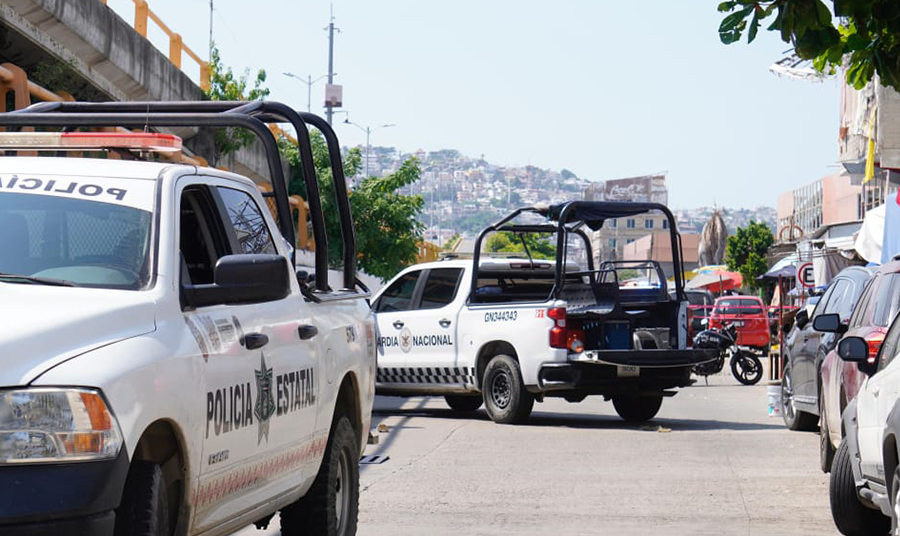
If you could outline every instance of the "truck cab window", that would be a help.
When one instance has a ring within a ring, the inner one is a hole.
[[[451,303],[455,298],[462,269],[458,268],[431,269],[423,291],[421,302],[420,309],[435,309],[443,307]]]
[[[386,312],[403,311],[408,310],[411,306],[414,291],[420,275],[421,271],[415,271],[403,275],[388,288],[384,292],[378,301],[375,308],[377,312]]]
[[[258,254],[273,254],[277,253],[270,233],[265,220],[258,206],[251,196],[245,192],[231,188],[219,187],[218,190],[223,202],[229,219],[232,225],[241,250],[233,253]]]
[[[180,247],[188,281],[182,282],[193,284],[210,284],[214,282],[214,271],[215,265],[219,258],[225,254],[225,245],[214,216],[213,205],[208,192],[203,188],[187,188],[182,195],[180,213]]]

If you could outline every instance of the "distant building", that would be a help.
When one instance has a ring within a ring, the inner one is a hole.
[[[819,228],[830,225],[861,220],[866,212],[862,197],[862,185],[852,185],[850,176],[846,174],[837,174],[824,177],[811,183],[779,195],[777,209],[777,222],[781,240],[789,240],[791,236],[790,227],[793,223],[795,229],[793,240],[797,240],[804,236],[812,235]]]
[[[654,260],[660,263],[667,278],[674,276],[674,271],[670,233],[657,232],[638,239],[623,248],[621,260],[630,261]],[[687,271],[696,269],[698,265],[698,249],[700,241],[700,234],[681,234],[683,270]]]
[[[622,252],[626,246],[647,235],[669,230],[669,220],[662,213],[648,213],[628,218],[609,219],[605,222],[603,227],[592,234],[592,248],[597,259],[604,260],[622,259]],[[617,179],[592,183],[584,190],[584,200],[595,201],[650,202],[667,204],[668,194],[664,175],[650,175],[646,176]]]

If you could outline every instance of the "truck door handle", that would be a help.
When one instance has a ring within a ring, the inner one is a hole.
[[[318,334],[318,330],[316,326],[312,325],[300,325],[298,329],[299,336],[301,340],[308,340],[314,337]]]
[[[399,330],[403,328],[405,324],[402,321],[398,320],[396,321],[394,321],[392,325],[393,325],[394,328]]]
[[[445,328],[449,327],[451,324],[451,320],[444,318],[446,319],[441,319],[439,322],[440,325]]]
[[[269,341],[269,339],[267,335],[259,333],[249,333],[244,336],[241,342],[248,350],[252,350],[264,347]]]

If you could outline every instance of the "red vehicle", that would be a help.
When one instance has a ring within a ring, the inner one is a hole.
[[[709,326],[713,328],[722,329],[724,325],[734,323],[737,328],[738,338],[736,343],[740,346],[745,346],[768,353],[770,342],[769,322],[763,302],[760,298],[751,296],[725,296],[717,299],[709,318]]]

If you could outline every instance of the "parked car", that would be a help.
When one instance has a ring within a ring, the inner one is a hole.
[[[877,354],[872,357],[872,346],[869,340],[858,336],[846,336],[838,344],[838,353],[843,360],[855,366],[866,375],[855,399],[849,402],[842,419],[845,434],[834,456],[829,487],[832,516],[839,531],[845,535],[886,534],[890,526],[894,535],[900,522],[900,469],[900,363],[897,358],[900,348],[900,323],[895,318]]]
[[[856,308],[849,320],[842,318],[827,318],[815,319],[820,329],[825,330],[836,327],[838,333],[848,337],[861,337],[868,342],[870,358],[875,358],[887,332],[888,327],[896,316],[900,305],[900,263],[892,262],[877,269],[859,300]],[[825,358],[821,370],[821,395],[820,410],[824,418],[820,417],[820,460],[823,471],[829,471],[833,455],[841,440],[841,416],[849,401],[854,399],[865,376],[855,364],[845,364],[833,348]]]
[[[767,353],[770,345],[770,337],[766,309],[761,299],[754,296],[723,296],[716,300],[709,318],[709,327],[719,329],[723,329],[725,325],[734,323],[738,329],[738,345],[752,348]]]
[[[826,355],[833,350],[840,336],[834,333],[824,333],[814,329],[815,320],[824,315],[837,314],[845,324],[850,320],[854,307],[872,275],[869,269],[862,267],[849,267],[839,273],[816,304],[811,315],[802,307],[796,316],[794,329],[789,333],[785,342],[786,355],[782,377],[782,414],[785,424],[789,429],[811,431],[816,429],[820,413],[820,371]]]

